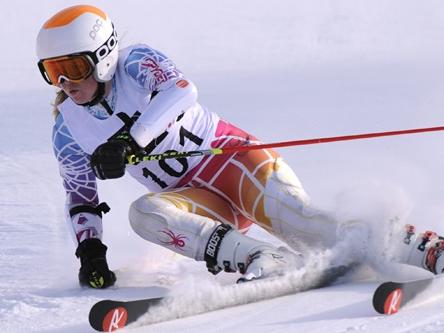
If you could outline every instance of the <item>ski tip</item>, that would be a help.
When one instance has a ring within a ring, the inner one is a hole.
[[[128,318],[128,314],[127,310],[123,307],[117,307],[108,311],[108,312],[105,316],[102,322],[102,328],[104,332],[111,332],[124,327],[126,325]]]
[[[402,304],[403,292],[401,288],[398,288],[389,293],[389,294],[386,298],[384,304],[384,314],[389,315],[394,314],[398,312]]]
[[[378,287],[374,293],[373,298],[373,306],[376,311],[381,314],[390,315],[394,314],[398,312],[402,304],[403,298],[403,291],[399,284],[392,282],[387,282],[382,284]]]
[[[115,306],[108,306],[110,302],[105,300],[97,303],[92,307],[89,316],[89,322],[92,328],[98,331],[103,332],[112,332],[122,328],[127,324],[128,318],[128,313],[125,307],[117,305]]]

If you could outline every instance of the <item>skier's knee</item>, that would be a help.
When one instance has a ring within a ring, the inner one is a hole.
[[[279,215],[282,208],[282,206],[288,206],[297,211],[303,211],[305,207],[310,204],[310,200],[301,183],[291,168],[284,162],[278,159],[274,170],[267,180],[264,191],[265,202],[264,203],[266,215],[272,218]]]

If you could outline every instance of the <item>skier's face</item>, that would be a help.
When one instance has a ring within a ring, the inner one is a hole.
[[[95,96],[98,86],[98,84],[93,75],[90,76],[84,80],[77,83],[65,80],[57,85],[60,88],[77,104],[84,104],[90,102]]]

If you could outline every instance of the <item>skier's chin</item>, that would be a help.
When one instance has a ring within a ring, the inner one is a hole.
[[[92,98],[89,98],[84,95],[80,90],[73,90],[68,93],[69,97],[73,100],[73,102],[79,105],[82,105],[89,102]]]

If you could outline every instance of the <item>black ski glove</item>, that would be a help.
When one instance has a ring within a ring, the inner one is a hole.
[[[108,179],[121,178],[125,173],[127,161],[127,156],[135,153],[141,149],[132,138],[129,133],[125,131],[112,138],[107,142],[102,144],[96,148],[91,157],[90,165],[96,177],[103,180]]]
[[[75,253],[78,258],[80,258],[81,265],[78,276],[80,285],[100,289],[114,285],[116,278],[115,274],[109,268],[106,259],[106,255],[107,247],[98,239],[91,238],[85,240],[80,243]]]

